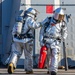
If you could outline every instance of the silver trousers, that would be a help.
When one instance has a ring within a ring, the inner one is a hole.
[[[9,57],[11,57],[9,59],[9,63],[13,63],[16,68],[17,64],[17,63],[19,59],[23,52],[24,49],[25,60],[25,64],[24,62],[25,68],[25,70],[30,71],[32,71],[33,67],[33,62],[32,55],[33,45],[33,41],[30,42],[26,43],[24,43],[14,42],[12,45],[12,49],[11,53]]]
[[[52,43],[51,47],[48,47],[47,58],[46,62],[48,67],[49,72],[50,71],[54,71],[57,72],[58,70],[58,60],[60,49],[60,47],[58,43],[57,45],[55,41],[54,44]]]

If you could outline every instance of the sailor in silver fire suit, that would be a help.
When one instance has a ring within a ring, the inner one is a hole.
[[[13,73],[15,68],[16,68],[17,64],[17,63],[19,59],[22,54],[22,53],[24,49],[25,58],[26,64],[25,62],[26,67],[25,68],[26,74],[30,74],[33,73],[33,62],[32,55],[33,45],[34,33],[34,29],[41,27],[41,24],[36,22],[35,18],[36,18],[38,11],[36,9],[30,8],[26,10],[23,18],[21,17],[19,17],[20,21],[15,24],[17,25],[14,25],[12,33],[13,39],[13,41],[11,53],[9,57],[9,61],[8,64],[9,62],[8,67],[8,73],[11,74]]]
[[[50,75],[56,75],[57,73],[58,68],[57,70],[58,66],[58,56],[60,49],[60,44],[62,39],[66,39],[67,35],[67,28],[66,24],[64,20],[64,10],[61,8],[57,8],[54,12],[54,13],[53,17],[48,17],[42,22],[43,26],[40,31],[40,36],[39,41],[40,39],[40,45],[42,46],[46,45],[48,49],[47,59],[49,59],[47,61],[48,65],[47,63],[48,67],[48,72],[52,74]]]

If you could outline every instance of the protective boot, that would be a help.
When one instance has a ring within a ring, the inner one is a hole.
[[[57,75],[57,73],[55,71],[51,71],[51,75]]]
[[[26,74],[33,74],[33,71],[26,71]]]
[[[48,72],[47,70],[47,74],[50,74],[49,70]]]
[[[11,74],[13,73],[16,67],[15,67],[13,63],[10,63],[8,66],[8,73]]]

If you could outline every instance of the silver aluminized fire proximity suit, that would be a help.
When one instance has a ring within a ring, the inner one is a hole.
[[[25,69],[27,74],[33,73],[33,69],[32,71],[33,67],[33,63],[32,54],[33,43],[34,33],[34,29],[41,27],[41,24],[40,23],[36,23],[35,19],[37,15],[37,11],[35,9],[31,8],[29,8],[25,13],[26,18],[25,19],[25,24],[21,27],[23,27],[21,33],[20,30],[22,29],[18,28],[17,28],[16,24],[13,28],[12,34],[13,36],[13,41],[14,41],[12,45],[12,49],[9,60],[8,64],[9,62],[8,69],[8,73],[13,73],[14,72],[14,68],[16,68],[17,63],[19,59],[22,54],[22,53],[24,49],[25,59],[26,63],[24,64],[26,65]],[[16,31],[17,29],[17,33]]]
[[[58,68],[57,70],[58,66],[58,56],[60,49],[60,45],[62,37],[64,39],[66,39],[67,35],[67,29],[66,24],[63,20],[64,13],[61,11],[64,11],[60,8],[57,8],[54,13],[54,16],[52,17],[48,17],[42,22],[43,26],[40,31],[40,36],[39,41],[40,39],[40,45],[42,46],[46,45],[48,49],[47,56],[47,60],[48,70],[51,74],[52,75],[56,75]]]

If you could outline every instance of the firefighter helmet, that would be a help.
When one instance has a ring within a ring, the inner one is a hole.
[[[59,20],[59,21],[64,20],[64,10],[61,8],[57,8],[54,12],[54,19]]]
[[[38,10],[37,12],[37,10],[32,8],[28,8],[26,11],[26,13],[27,15],[35,18],[36,17],[37,17]]]

